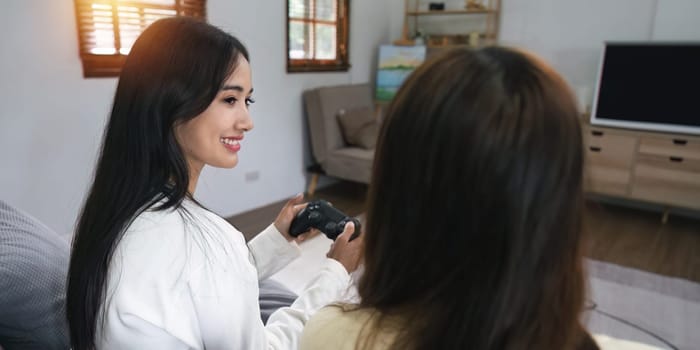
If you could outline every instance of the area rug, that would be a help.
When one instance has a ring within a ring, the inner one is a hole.
[[[587,260],[586,264],[589,278],[589,295],[587,306],[589,310],[584,317],[590,332],[608,335],[612,337],[631,340],[651,345],[663,349],[700,350],[700,284],[677,278],[673,278],[599,261]]]

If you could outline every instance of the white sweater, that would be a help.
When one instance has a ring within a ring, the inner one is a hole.
[[[106,299],[102,309],[104,324],[98,320],[96,344],[101,349],[297,349],[304,324],[321,307],[339,299],[350,285],[350,277],[342,265],[335,260],[327,259],[320,273],[290,307],[280,309],[271,315],[266,326],[261,321],[258,300],[258,281],[273,274],[300,254],[297,243],[290,243],[271,225],[246,245],[243,235],[220,217],[186,200],[183,204],[189,214],[182,216],[183,210],[145,211],[134,220],[117,246],[109,270]]]

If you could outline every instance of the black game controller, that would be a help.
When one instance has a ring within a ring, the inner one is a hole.
[[[289,231],[291,236],[296,237],[312,228],[316,228],[322,232],[330,239],[335,240],[343,231],[346,224],[351,221],[354,223],[354,230],[353,234],[350,238],[351,241],[358,236],[361,231],[361,226],[358,219],[348,216],[333,207],[329,202],[322,200],[316,200],[308,203],[306,207],[299,212],[295,218],[291,222]]]

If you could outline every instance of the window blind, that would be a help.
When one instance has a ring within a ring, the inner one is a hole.
[[[80,55],[83,65],[84,76],[88,77],[101,76],[117,76],[135,40],[145,28],[156,20],[167,17],[184,16],[205,19],[205,0],[144,0],[140,1],[130,0],[74,0],[75,3]]]

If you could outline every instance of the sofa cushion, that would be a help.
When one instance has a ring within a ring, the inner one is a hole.
[[[328,175],[342,179],[365,183],[369,183],[374,155],[375,151],[357,147],[346,147],[331,152],[323,165]]]
[[[341,109],[338,111],[337,118],[345,141],[348,145],[360,147],[366,149],[374,149],[376,145],[378,130],[378,123],[371,108],[367,107],[362,107],[351,109]]]
[[[373,106],[372,87],[368,84],[353,84],[336,86],[321,87],[305,91],[303,97],[308,123],[312,154],[315,161],[320,164],[324,164],[330,152],[347,146],[343,138],[337,118],[337,112],[341,109],[351,109],[368,106]]]
[[[65,291],[70,251],[69,242],[36,219],[0,200],[0,344],[7,349],[66,349],[70,348],[68,326],[65,316]]]

